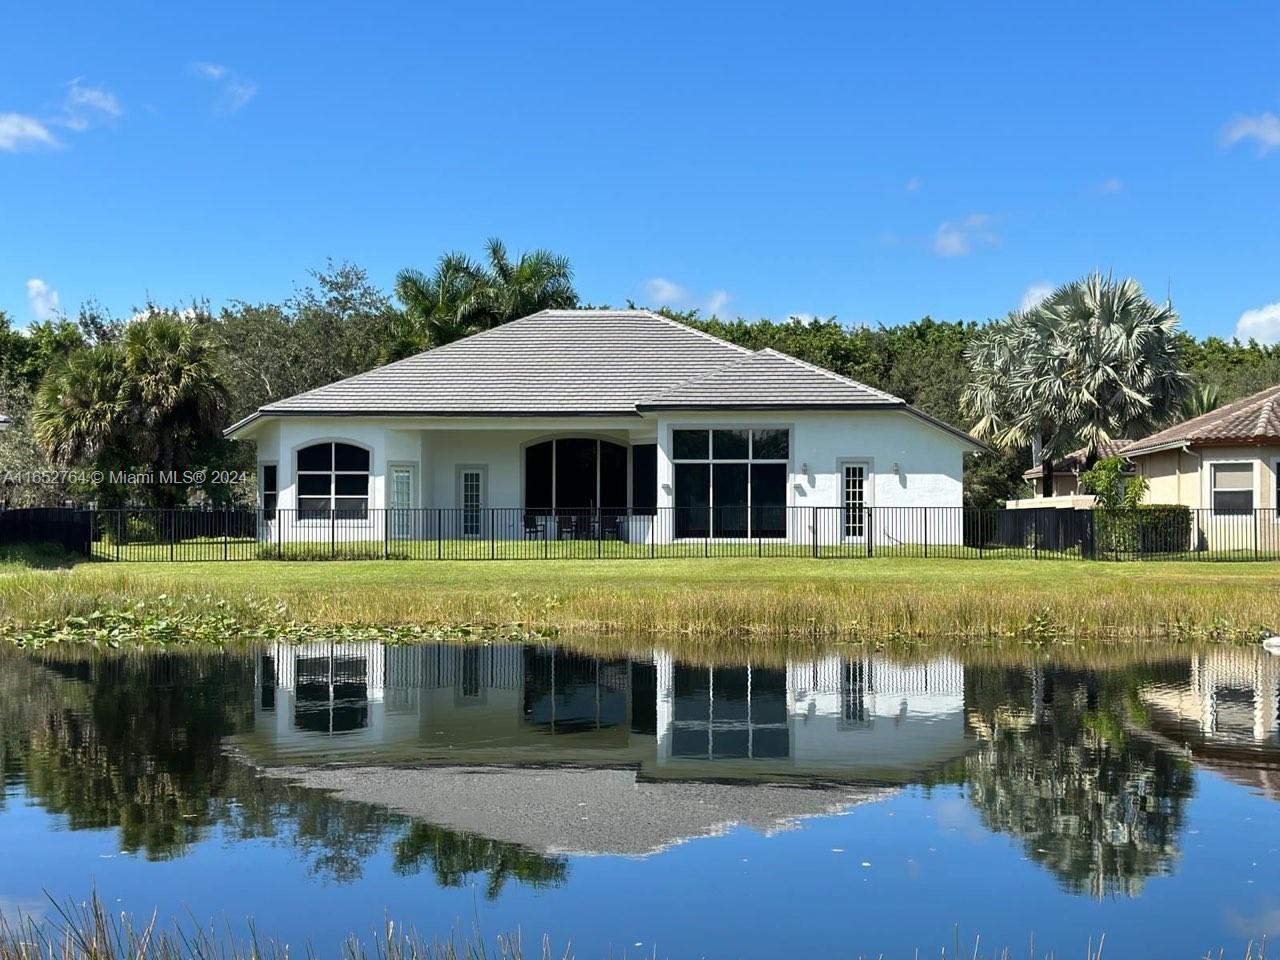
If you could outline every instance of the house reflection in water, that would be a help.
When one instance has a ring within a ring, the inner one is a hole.
[[[282,761],[344,757],[365,762],[418,760],[457,763],[559,763],[638,766],[647,776],[685,778],[811,775],[901,781],[963,755],[974,741],[965,728],[963,666],[947,658],[906,666],[874,658],[850,660],[834,657],[776,667],[706,667],[683,664],[660,650],[648,658],[605,658],[543,646],[386,645],[368,644],[277,645],[263,652],[257,660],[254,733],[244,738],[247,747]]]

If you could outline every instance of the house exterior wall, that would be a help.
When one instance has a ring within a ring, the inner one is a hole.
[[[1140,475],[1147,478],[1149,486],[1145,502],[1153,504],[1178,504],[1196,509],[1210,509],[1212,505],[1211,490],[1211,464],[1226,462],[1250,462],[1254,469],[1254,503],[1256,509],[1275,509],[1277,505],[1276,494],[1276,470],[1280,455],[1280,444],[1265,446],[1203,446],[1152,453],[1134,458]]]
[[[291,516],[298,504],[295,479],[297,450],[317,441],[338,439],[370,450],[369,506],[374,513],[390,505],[390,469],[405,464],[415,471],[411,505],[449,510],[459,508],[459,470],[464,467],[484,468],[483,503],[488,508],[513,508],[495,537],[522,537],[519,513],[524,501],[524,447],[557,436],[592,436],[623,444],[658,443],[658,507],[669,508],[674,504],[673,466],[670,454],[672,430],[679,427],[783,427],[791,432],[787,507],[841,508],[844,462],[865,461],[869,475],[869,507],[961,507],[964,457],[969,447],[963,441],[905,412],[882,410],[826,412],[822,411],[695,412],[601,421],[586,418],[540,419],[516,430],[507,422],[415,421],[352,417],[292,417],[265,424],[255,433],[259,465],[277,465],[279,522],[291,525],[289,531],[269,530],[264,536],[306,540],[306,524],[316,526],[316,539],[362,540],[383,538],[379,518],[340,521],[336,532],[327,521],[303,521]],[[919,520],[909,520],[904,512],[897,531],[891,515],[874,534],[878,542],[899,542]],[[930,542],[960,541],[962,533],[960,522],[930,529]],[[789,538],[808,541],[813,529],[796,526]],[[835,528],[833,513],[826,520]],[[424,528],[421,536],[435,536]]]

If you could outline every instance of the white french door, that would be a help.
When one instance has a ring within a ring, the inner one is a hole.
[[[867,494],[868,469],[866,463],[844,463],[842,467],[842,519],[843,535],[845,539],[863,539],[866,534],[866,524],[868,503]]]
[[[482,469],[465,468],[460,471],[460,503],[462,510],[462,536],[467,537],[480,537],[483,532],[482,513],[484,505],[484,473]]]
[[[390,476],[390,495],[388,499],[392,510],[392,536],[398,538],[409,538],[412,534],[412,519],[413,495],[415,476],[415,468],[409,465],[391,467]]]

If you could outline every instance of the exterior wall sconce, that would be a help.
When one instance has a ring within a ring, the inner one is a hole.
[[[892,466],[892,473],[895,475],[900,475],[901,471],[899,462],[894,462]]]

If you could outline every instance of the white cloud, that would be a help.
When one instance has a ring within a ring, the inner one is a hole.
[[[228,113],[236,112],[256,96],[258,89],[254,82],[244,79],[224,65],[210,62],[196,62],[191,65],[192,72],[199,77],[215,82],[219,85],[219,94],[214,104],[215,110]]]
[[[716,315],[722,312],[732,298],[729,292],[721,289],[714,290],[704,298],[697,297],[688,287],[662,277],[656,277],[645,281],[642,285],[647,300],[654,305],[686,310],[695,309],[706,315]]]
[[[918,177],[912,176],[905,183],[904,187],[907,192],[915,192],[919,190],[922,185],[922,181]]]
[[[80,81],[84,78],[76,78],[69,83],[66,104],[68,108],[74,110],[87,109],[97,111],[114,118],[122,115],[123,111],[118,99],[114,94],[100,86],[86,86]]]
[[[1255,141],[1260,155],[1280,147],[1280,118],[1268,111],[1256,116],[1238,116],[1223,127],[1221,138],[1224,146],[1229,147],[1243,141]]]
[[[249,81],[231,80],[226,86],[223,93],[222,102],[223,108],[230,112],[238,110],[249,102],[257,93],[257,85]]]
[[[1125,185],[1121,179],[1117,177],[1110,177],[1094,185],[1093,192],[1104,195],[1122,193],[1125,189]]]
[[[723,290],[716,290],[711,293],[706,302],[704,308],[704,312],[710,315],[718,315],[728,303],[730,296],[728,292]]]
[[[1053,286],[1046,282],[1038,282],[1030,285],[1023,292],[1019,306],[1019,311],[1027,311],[1039,304],[1053,292]]]
[[[55,147],[59,145],[57,140],[43,123],[33,117],[15,113],[0,113],[0,151],[15,152],[26,148],[38,146]]]
[[[644,282],[644,288],[648,298],[655,304],[661,306],[673,306],[684,303],[688,298],[688,291],[681,285],[660,277],[655,277]]]
[[[998,238],[986,227],[991,221],[990,215],[982,213],[973,213],[960,220],[946,221],[939,226],[934,235],[933,248],[935,253],[944,257],[954,257],[966,255],[974,251],[977,247],[994,245]]]
[[[51,319],[61,314],[59,293],[40,278],[31,278],[26,283],[27,298],[33,312],[37,319],[42,321]]]
[[[1259,308],[1245,311],[1238,320],[1234,336],[1243,341],[1254,339],[1263,344],[1280,344],[1280,301]]]

